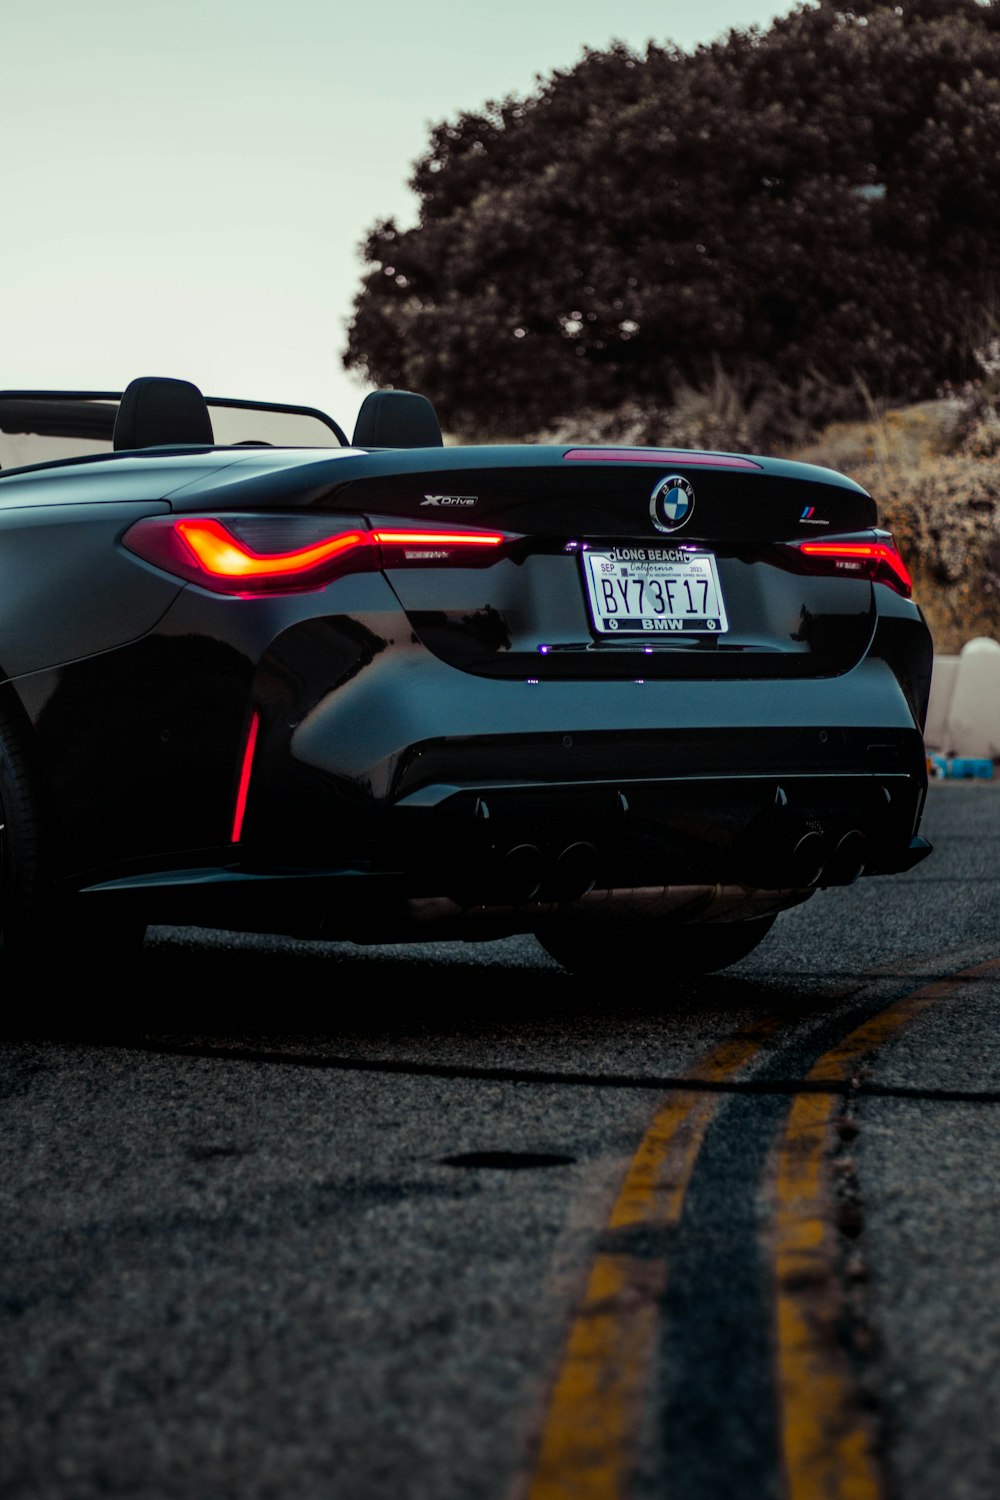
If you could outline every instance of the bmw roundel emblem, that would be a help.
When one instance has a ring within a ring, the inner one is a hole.
[[[688,521],[693,511],[695,498],[692,486],[685,478],[675,475],[660,480],[653,489],[650,501],[650,516],[655,527],[662,532],[669,533],[678,529]]]

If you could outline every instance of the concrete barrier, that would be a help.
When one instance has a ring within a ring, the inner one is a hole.
[[[928,748],[945,756],[994,760],[1000,758],[1000,642],[981,636],[966,643],[959,656],[935,656],[925,740]]]
[[[958,655],[936,655],[934,661],[925,737],[928,748],[945,753],[949,740],[949,713],[955,685],[959,660]]]

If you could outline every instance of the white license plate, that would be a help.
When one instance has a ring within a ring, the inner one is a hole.
[[[688,551],[680,548],[652,545],[590,550],[583,553],[584,570],[592,619],[598,633],[656,636],[684,633],[722,634],[728,627],[715,556],[711,553]]]

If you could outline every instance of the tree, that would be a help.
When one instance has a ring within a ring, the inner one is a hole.
[[[692,53],[651,45],[643,57],[618,44],[548,78],[529,99],[510,99],[437,126],[411,180],[420,202],[416,226],[377,223],[363,247],[368,269],[355,304],[345,361],[379,384],[417,388],[432,396],[451,430],[490,435],[535,430],[582,405],[610,409],[628,398],[668,405],[678,382],[702,383],[721,367],[746,379],[795,386],[810,372],[835,385],[865,384],[873,394],[900,399],[929,395],[941,381],[965,376],[972,329],[995,294],[1000,253],[1000,0],[902,0],[894,6],[858,0],[848,9],[823,0],[761,30],[739,31]]]

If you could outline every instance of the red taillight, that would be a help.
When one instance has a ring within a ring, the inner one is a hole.
[[[337,533],[315,543],[286,551],[259,553],[239,539],[216,519],[182,519],[174,523],[175,532],[188,547],[199,569],[213,578],[253,584],[275,580],[286,581],[328,570],[328,566],[353,549],[371,546],[371,534],[360,530]]]
[[[871,581],[885,583],[904,597],[912,596],[912,580],[903,560],[890,537],[875,541],[808,541],[792,544],[788,551],[798,555],[800,570],[818,574],[865,578]]]
[[[483,561],[509,539],[504,533],[435,529],[431,527],[368,529],[361,518],[347,518],[334,529],[329,517],[263,516],[149,517],[134,524],[122,537],[123,545],[148,562],[211,591],[243,597],[317,589],[344,573],[427,563]]]

